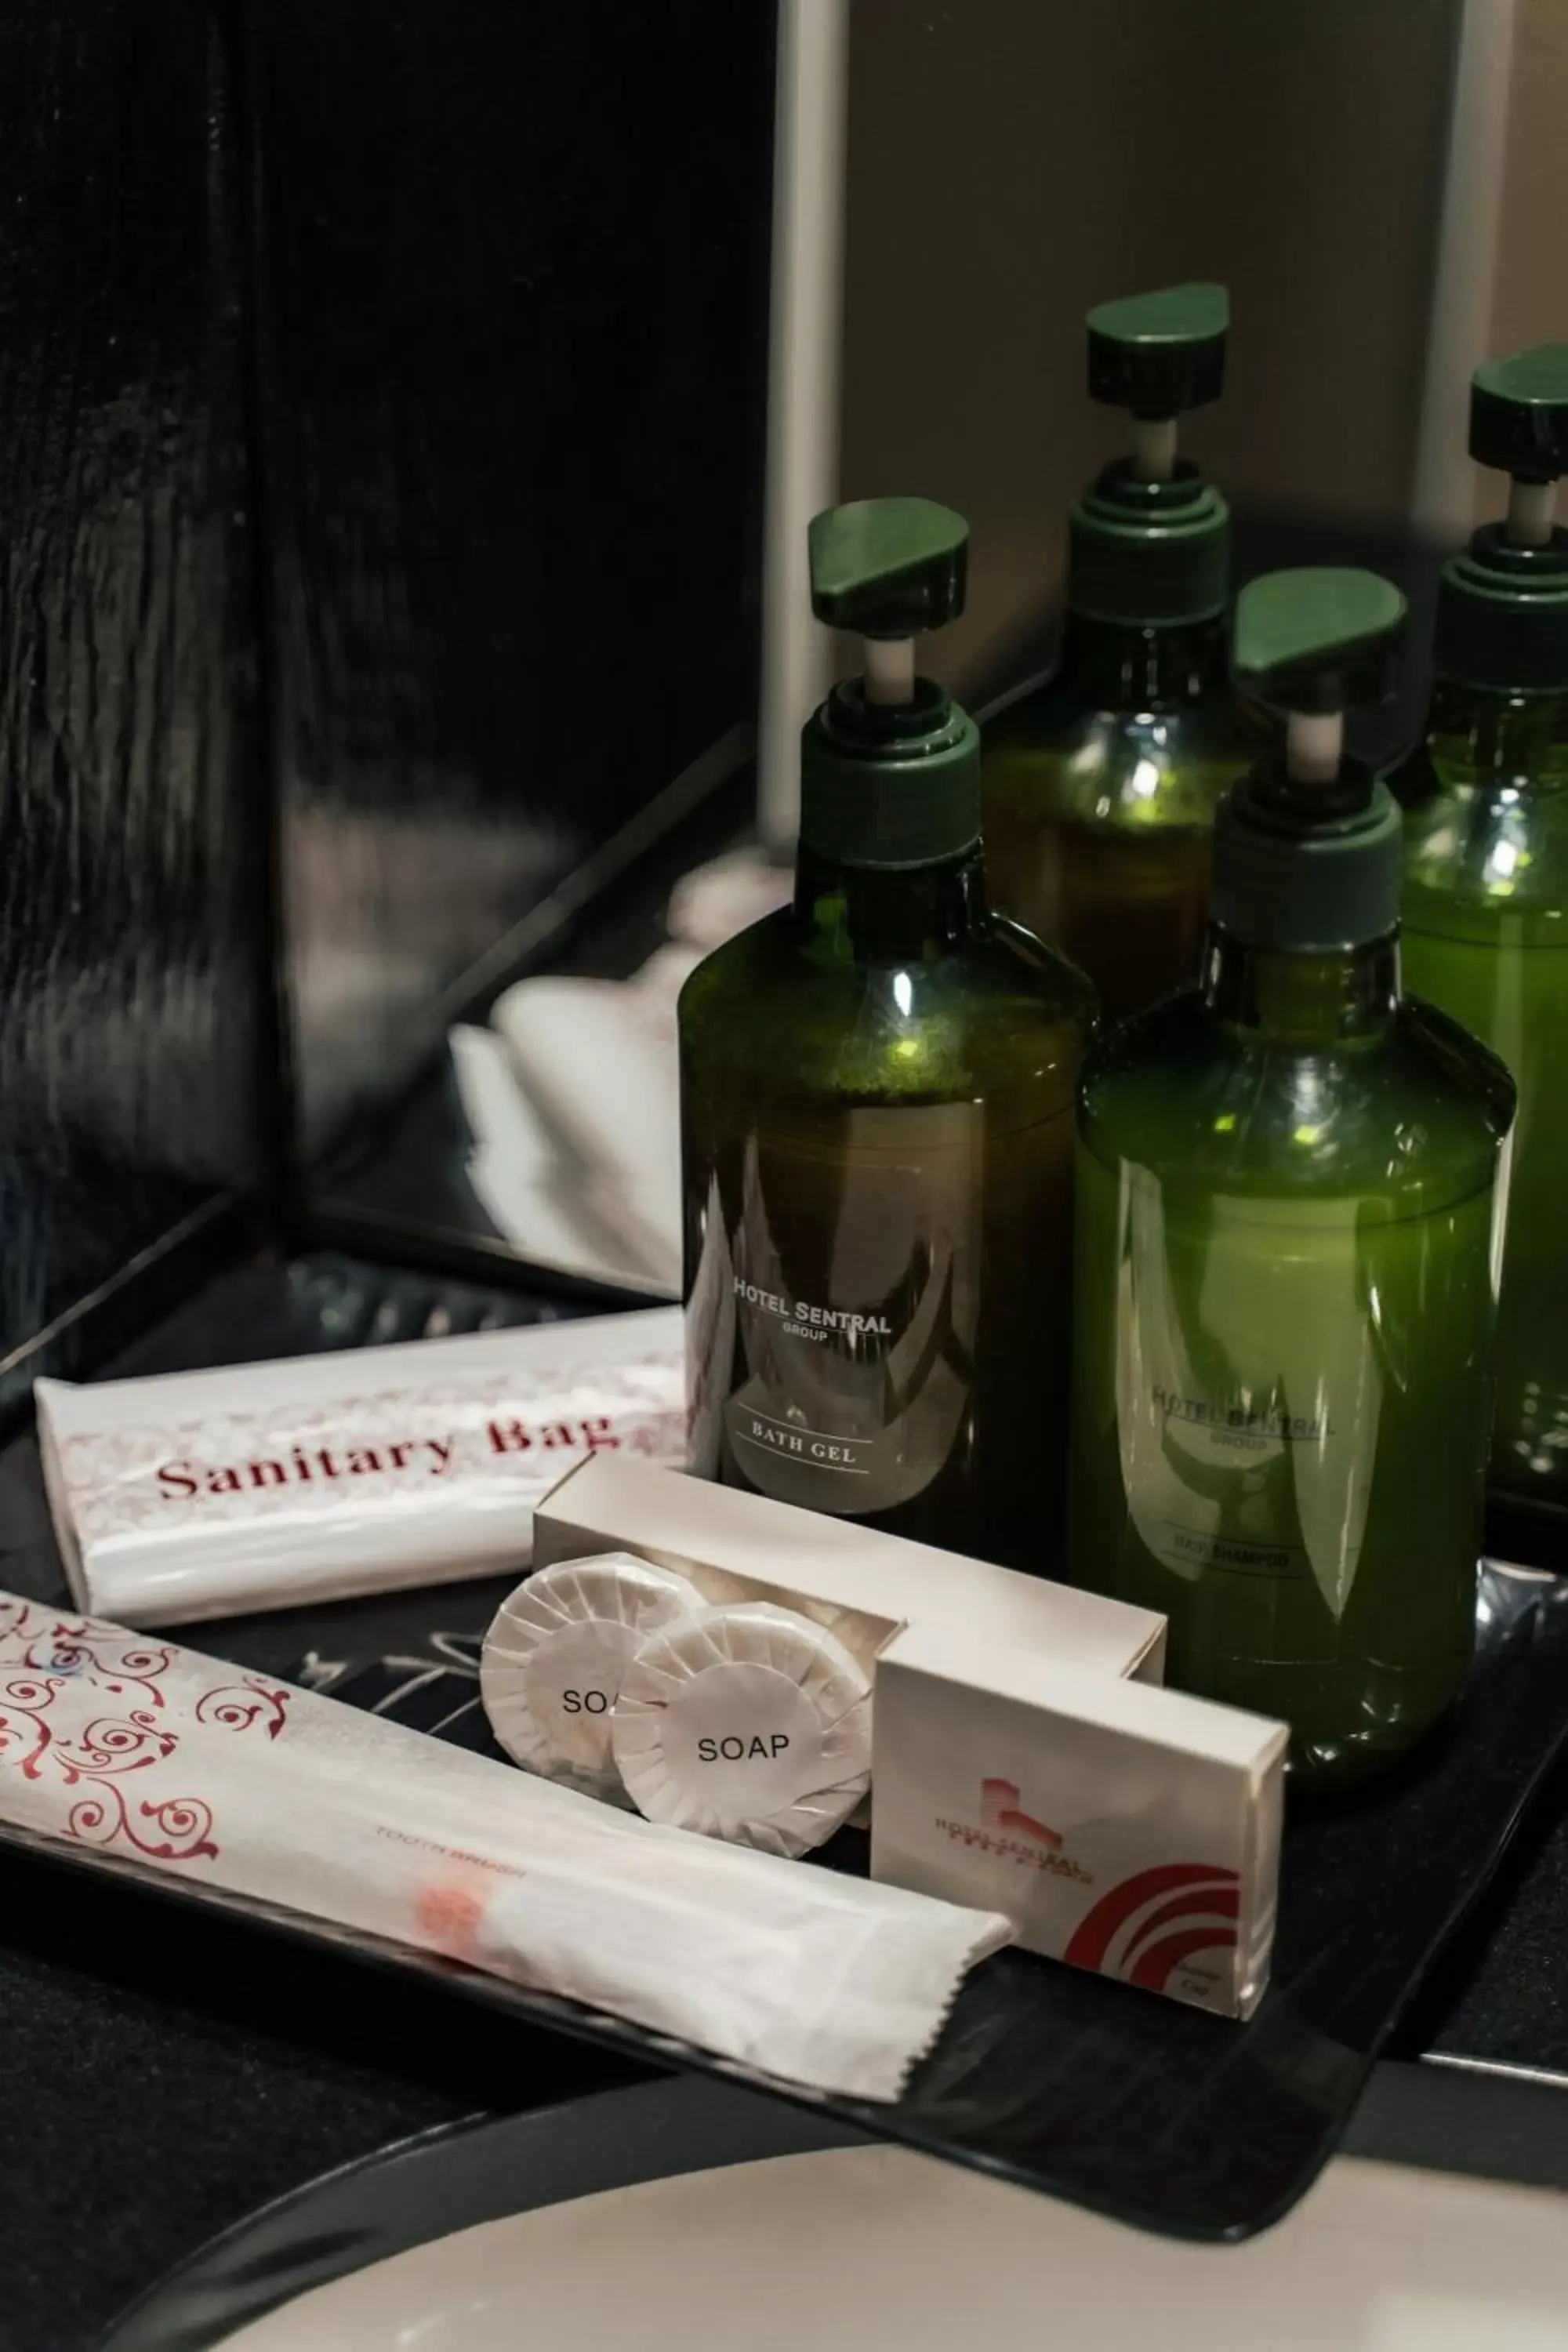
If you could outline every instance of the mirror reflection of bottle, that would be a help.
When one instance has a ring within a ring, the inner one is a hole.
[[[1011,702],[986,725],[984,753],[987,866],[997,904],[1065,952],[1091,977],[1108,1016],[1122,1017],[1197,974],[1207,917],[1212,826],[1217,803],[1262,749],[1267,730],[1231,685],[1226,638],[1230,520],[1224,499],[1176,446],[1179,418],[1220,396],[1229,319],[1225,288],[1199,283],[1102,305],[1088,318],[1089,395],[1128,413],[1130,450],[1104,467],[1071,511],[1061,659],[1052,677]]]
[[[1472,386],[1469,446],[1474,458],[1513,476],[1508,518],[1478,529],[1466,552],[1447,566],[1440,584],[1435,649],[1436,683],[1424,740],[1391,782],[1406,813],[1403,919],[1405,976],[1412,990],[1440,1006],[1502,1055],[1520,1087],[1497,1351],[1497,1398],[1489,1476],[1495,1493],[1509,1503],[1568,1508],[1568,531],[1553,522],[1557,478],[1568,469],[1568,343],[1539,348],[1479,370]]]
[[[1237,657],[1288,719],[1287,751],[1235,789],[1215,833],[1215,914],[1202,982],[1109,1035],[1086,1065],[1080,1097],[1072,1557],[1076,1579],[1169,1613],[1171,1681],[1290,1722],[1293,1769],[1320,1780],[1352,1779],[1402,1753],[1443,1715],[1461,1685],[1471,1652],[1501,1217],[1499,1174],[1514,1098],[1503,1066],[1447,1019],[1402,994],[1397,950],[1400,821],[1386,790],[1342,750],[1342,709],[1384,691],[1405,614],[1398,593],[1368,573],[1277,574],[1243,593]]]
[[[879,500],[834,510],[813,526],[813,600],[819,617],[867,637],[866,675],[838,687],[805,730],[796,898],[710,957],[687,983],[680,1003],[689,1348],[695,1467],[766,1494],[1025,1568],[1052,1567],[1064,1485],[1073,1084],[1093,1022],[1093,993],[1079,973],[988,906],[980,846],[977,730],[941,688],[914,673],[913,636],[961,609],[965,529],[957,517],[921,500]]]

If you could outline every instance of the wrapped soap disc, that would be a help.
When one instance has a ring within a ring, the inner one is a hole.
[[[623,1552],[560,1562],[536,1571],[504,1601],[484,1640],[480,1670],[481,1696],[493,1733],[505,1751],[525,1768],[584,1792],[626,1805],[627,1798],[612,1754],[611,1715],[626,1673],[647,1633],[702,1609],[701,1595],[685,1577]]]
[[[790,1611],[760,1602],[708,1609],[649,1636],[625,1678],[611,1726],[615,1759],[632,1801],[651,1819],[795,1858],[820,1843],[848,1818],[870,1784],[870,1679],[835,1634]]]

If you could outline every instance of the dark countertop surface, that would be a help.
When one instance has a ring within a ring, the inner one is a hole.
[[[87,2352],[120,2306],[214,2231],[305,2179],[412,2134],[638,2078],[633,2061],[477,2008],[430,1986],[381,1976],[342,1954],[303,1948],[30,1854],[0,1853],[0,2352]],[[1403,2121],[1379,2152],[1413,2154],[1518,2081],[1524,2103],[1502,2123],[1503,2138],[1531,2137],[1535,2178],[1568,2176],[1568,1764],[1540,1801],[1473,1926],[1448,1954],[1396,2039],[1394,2055],[1429,2061],[1419,2072],[1438,2100],[1402,2105]],[[317,1258],[240,1266],[191,1311],[225,1339],[205,1350],[242,1358],[382,1339],[552,1313],[549,1304]],[[416,1593],[225,1624],[223,1651],[246,1664],[284,1673],[304,1655],[374,1655],[412,1642],[432,1623],[430,1597]],[[62,1589],[31,1435],[0,1454],[0,1586],[46,1598]],[[456,1632],[483,1628],[499,1591],[489,1583],[440,1592],[439,1622]],[[137,1369],[189,1356],[190,1311],[136,1350]],[[1435,2078],[1437,2068],[1492,2074],[1490,2085]]]
[[[345,1955],[303,1946],[36,1855],[0,1848],[0,2352],[87,2352],[122,2305],[216,2231],[310,2177],[407,2137],[484,2114],[511,2112],[642,2077],[636,2062],[479,2009],[451,1994],[377,1972]],[[132,1353],[121,1370],[156,1370],[180,1360],[244,1360],[551,1317],[550,1301],[375,1272],[321,1258],[240,1265]],[[415,1641],[432,1623],[432,1595],[415,1592],[202,1627],[195,1637],[253,1666],[285,1674],[306,1655],[375,1655]],[[0,1589],[66,1598],[31,1433],[0,1452]],[[505,1580],[440,1591],[439,1622],[458,1631],[483,1629],[506,1587]]]

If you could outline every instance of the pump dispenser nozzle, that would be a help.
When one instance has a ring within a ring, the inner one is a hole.
[[[946,507],[921,499],[892,498],[859,501],[823,511],[808,526],[813,611],[819,621],[862,636],[867,701],[882,705],[907,703],[913,697],[915,679],[914,636],[956,618],[963,611],[966,584],[968,528],[963,518]]]
[[[1284,714],[1287,729],[1285,777],[1304,783],[1335,781],[1342,760],[1344,715],[1348,709],[1376,706],[1393,693],[1407,609],[1405,598],[1393,584],[1375,573],[1357,569],[1310,568],[1268,574],[1243,590],[1237,600],[1233,652],[1235,674],[1258,699]]]
[[[1439,589],[1435,648],[1438,674],[1459,682],[1506,692],[1560,691],[1568,685],[1568,533],[1553,523],[1558,479],[1568,471],[1568,342],[1538,346],[1479,369],[1472,380],[1468,449],[1476,462],[1511,477],[1507,520],[1484,525],[1473,534],[1467,553],[1446,565]]]
[[[1223,389],[1229,314],[1227,289],[1215,283],[1194,283],[1100,305],[1088,314],[1088,389],[1093,400],[1128,411],[1131,425],[1133,470],[1141,480],[1170,479],[1175,467],[1177,421],[1182,415],[1218,399]]]
[[[1228,514],[1224,502],[1191,461],[1178,457],[1179,417],[1218,398],[1223,388],[1229,318],[1227,291],[1221,284],[1194,283],[1101,304],[1088,314],[1087,384],[1090,398],[1128,413],[1131,453],[1107,465],[1071,514],[1068,603],[1072,610],[1100,619],[1150,626],[1205,619],[1224,609],[1228,574]]]
[[[1215,921],[1254,945],[1305,950],[1355,945],[1390,932],[1397,921],[1400,874],[1400,816],[1385,787],[1342,749],[1345,712],[1384,702],[1394,690],[1407,615],[1406,601],[1391,582],[1362,570],[1314,568],[1269,574],[1246,587],[1237,597],[1233,656],[1237,680],[1285,718],[1284,758],[1264,761],[1234,789],[1216,823],[1213,909]]]
[[[1468,447],[1477,463],[1509,474],[1512,478],[1506,537],[1510,546],[1546,546],[1552,539],[1557,480],[1568,470],[1568,343],[1537,346],[1516,356],[1482,366],[1472,379]]]
[[[890,498],[854,502],[819,513],[808,527],[813,612],[819,621],[861,636],[864,676],[841,683],[808,722],[803,739],[801,840],[806,847],[841,862],[891,868],[934,861],[968,848],[979,834],[979,738],[973,722],[940,686],[916,674],[915,638],[961,614],[965,594],[968,528],[963,518],[946,507],[918,498]]]

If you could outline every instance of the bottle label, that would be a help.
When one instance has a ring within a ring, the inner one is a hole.
[[[1079,1155],[1080,1289],[1075,1428],[1079,1542],[1099,1542],[1113,1590],[1166,1611],[1178,1670],[1197,1687],[1286,1717],[1307,1745],[1381,1738],[1381,1726],[1428,1720],[1453,1691],[1472,1638],[1492,1305],[1490,1186],[1415,1214],[1380,1191],[1223,1191],[1125,1161],[1113,1170],[1086,1148]],[[1311,1090],[1298,1084],[1296,1118],[1310,1127]]]
[[[1295,1414],[1248,1390],[1201,1396],[1153,1379],[1142,1400],[1133,1398],[1124,1425],[1140,1496],[1137,1517],[1145,1542],[1171,1565],[1275,1578],[1310,1575],[1310,1552],[1300,1533],[1299,1494],[1303,1482],[1318,1476],[1336,1433],[1326,1414]],[[1257,1533],[1215,1524],[1216,1503],[1225,1488],[1244,1511],[1250,1502]],[[1172,1515],[1160,1517],[1163,1503]]]
[[[778,1500],[852,1517],[881,1513],[914,1499],[936,1480],[963,1444],[970,1418],[979,1298],[984,1135],[981,1107],[966,1104],[850,1110],[818,1148],[800,1138],[753,1137],[745,1147],[737,1196],[721,1220],[724,1263],[706,1267],[707,1322],[732,1328],[731,1379],[721,1412],[725,1442],[745,1480]]]
[[[1132,1521],[1144,1546],[1177,1574],[1316,1585],[1334,1617],[1342,1612],[1355,1580],[1366,1530],[1388,1375],[1386,1336],[1368,1311],[1367,1279],[1379,1259],[1352,1205],[1209,1201],[1200,1215],[1172,1214],[1158,1185],[1137,1174],[1122,1197],[1122,1268],[1130,1311],[1120,1319],[1116,1383],[1122,1474]],[[1387,1273],[1394,1275],[1400,1236],[1394,1235]]]

